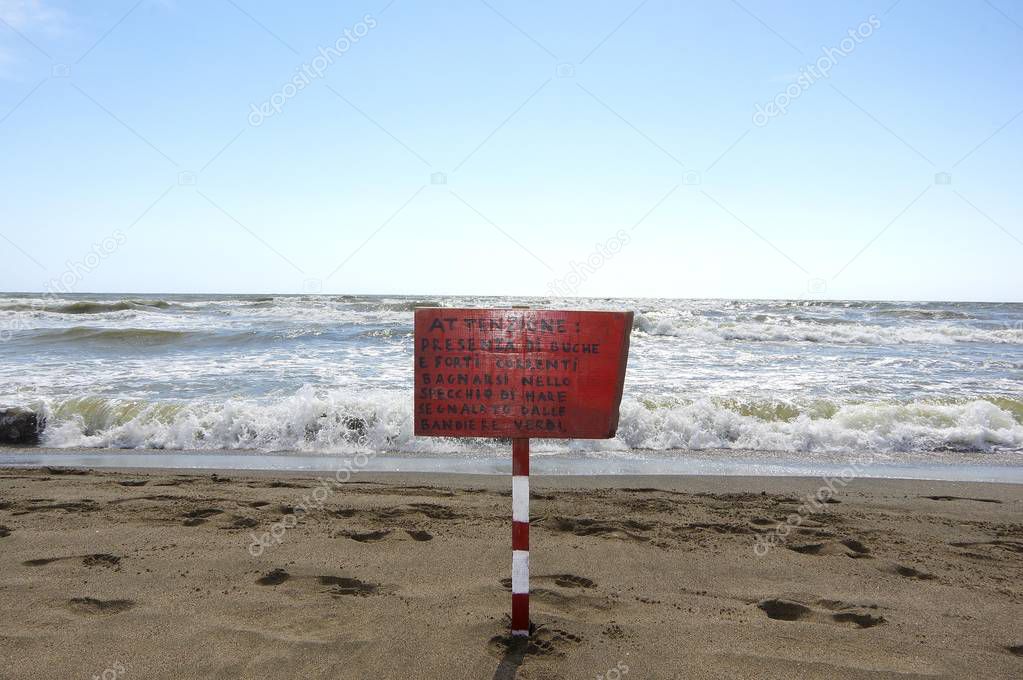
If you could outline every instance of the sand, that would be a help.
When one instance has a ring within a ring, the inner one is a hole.
[[[800,503],[823,485],[815,479],[715,477],[534,477],[532,551],[534,637],[523,647],[505,637],[510,601],[510,481],[502,476],[358,474],[341,486],[299,475],[0,469],[0,678],[606,678],[1021,678],[1023,667],[1023,485],[854,480],[826,503],[799,513]]]

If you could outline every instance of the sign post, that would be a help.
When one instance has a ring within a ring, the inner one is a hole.
[[[511,630],[513,636],[529,636],[529,612],[529,438],[514,438],[513,443],[512,470],[512,505],[513,509],[512,536],[512,603]]]
[[[505,438],[512,440],[512,635],[529,636],[529,438],[612,438],[617,430],[633,316],[632,312],[608,312],[553,310],[417,308],[415,312],[415,358],[414,429],[416,436]]]

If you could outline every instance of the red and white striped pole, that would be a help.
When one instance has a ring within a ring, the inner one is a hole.
[[[530,631],[529,608],[529,438],[513,438],[512,476],[512,495],[513,517],[512,546],[513,550],[512,565],[512,606],[511,631],[513,636],[528,636]]]

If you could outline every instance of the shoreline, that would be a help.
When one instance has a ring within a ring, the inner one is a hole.
[[[831,453],[797,454],[782,452],[716,449],[695,451],[598,452],[566,454],[532,454],[531,461],[533,476],[616,476],[625,478],[639,476],[715,476],[726,477],[890,479],[1023,484],[1023,456],[1020,452],[972,453],[916,452],[887,455],[866,452],[842,454]],[[511,472],[510,445],[508,456],[422,453],[348,453],[344,454],[218,450],[207,451],[15,447],[0,447],[0,467],[41,467],[45,466],[127,470],[170,470],[218,472],[330,473],[346,468],[357,474],[377,473],[507,475]]]
[[[714,475],[570,475],[530,475],[530,491],[598,490],[679,494],[696,493],[794,494],[802,499],[816,493],[822,486],[820,478],[805,476]],[[333,475],[319,475],[305,470],[243,470],[227,468],[159,468],[115,467],[92,469],[73,466],[9,466],[0,464],[0,475],[44,474],[57,478],[74,478],[87,475],[150,479],[171,477],[218,483],[266,481],[272,485],[276,479],[282,482],[279,488],[302,488],[288,486],[300,482],[324,486],[324,480],[334,480]],[[906,498],[933,495],[941,499],[1016,504],[1023,512],[1023,487],[1016,483],[1004,482],[889,478],[855,478],[845,486],[835,485],[835,494],[861,493]],[[348,481],[331,484],[335,490],[364,485],[392,486],[416,489],[439,488],[470,488],[494,492],[510,491],[511,475],[461,472],[358,471]]]

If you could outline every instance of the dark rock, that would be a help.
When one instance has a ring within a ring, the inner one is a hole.
[[[19,408],[0,409],[0,444],[13,445],[36,445],[45,426],[45,420],[41,418],[34,412]]]

